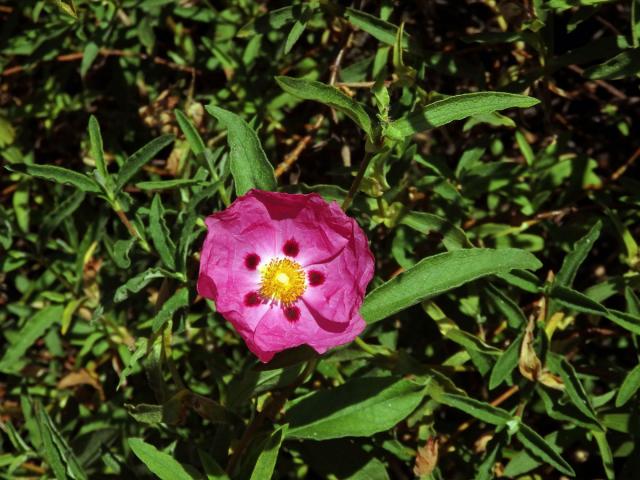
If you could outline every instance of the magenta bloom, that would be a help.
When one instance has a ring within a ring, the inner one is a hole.
[[[218,310],[242,336],[250,350],[264,362],[269,361],[277,352],[306,343],[322,354],[328,349],[351,341],[364,329],[365,323],[359,312],[366,288],[373,275],[374,262],[364,233],[355,220],[345,215],[335,202],[330,204],[317,194],[289,194],[251,190],[226,209],[207,217],[208,233],[202,249],[198,286],[199,294],[214,301]]]

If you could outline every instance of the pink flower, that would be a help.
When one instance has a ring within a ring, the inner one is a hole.
[[[207,217],[208,233],[202,249],[198,287],[199,294],[214,301],[217,309],[234,327],[244,339],[249,349],[267,363],[277,352],[306,343],[322,354],[328,349],[351,341],[364,329],[365,323],[359,312],[366,288],[373,275],[374,262],[364,233],[355,220],[345,215],[335,202],[330,204],[317,194],[290,194],[251,190],[226,209]]]

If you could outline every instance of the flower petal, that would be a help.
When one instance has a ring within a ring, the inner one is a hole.
[[[320,284],[315,286],[311,282],[301,299],[313,310],[321,313],[323,317],[335,322],[341,323],[348,322],[359,311],[368,284],[373,276],[374,266],[374,259],[369,249],[366,236],[360,227],[353,220],[353,232],[347,246],[342,250],[341,254],[328,262],[307,266],[306,272],[319,272],[325,278]]]
[[[357,313],[349,322],[341,323],[332,322],[311,310],[303,302],[299,302],[295,305],[300,311],[299,319],[293,321],[289,320],[283,309],[277,306],[272,306],[259,322],[254,333],[253,342],[258,349],[264,352],[275,352],[305,344],[309,345],[319,353],[324,353],[328,349],[352,341],[365,327],[364,320]]]
[[[329,204],[319,195],[314,193],[305,195],[295,194],[286,194],[253,190],[247,194],[262,202],[270,217],[277,225],[276,249],[278,255],[286,255],[285,248],[288,242],[295,241],[299,247],[299,251],[294,258],[303,266],[330,260],[340,253],[348,242],[352,232],[351,218],[347,217],[335,202]]]

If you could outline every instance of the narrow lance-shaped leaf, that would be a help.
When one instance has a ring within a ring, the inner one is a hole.
[[[542,265],[530,252],[517,249],[474,249],[456,250],[425,258],[413,267],[372,291],[365,299],[361,312],[367,323],[374,323],[429,298],[460,286],[471,281],[490,275],[507,272],[513,269],[538,269]]]
[[[114,295],[114,302],[120,302],[128,298],[131,293],[137,293],[149,284],[154,279],[167,277],[171,276],[169,272],[159,268],[150,268],[132,277],[123,285],[117,289]]]
[[[636,334],[640,335],[640,317],[630,314],[607,308],[583,294],[575,290],[558,285],[554,285],[549,292],[549,297],[564,306],[586,314],[599,315],[605,317],[625,329]]]
[[[454,121],[461,120],[474,115],[494,112],[510,108],[528,108],[538,104],[539,100],[528,96],[499,92],[479,92],[453,96],[434,102],[390,123],[388,129],[395,135],[406,137],[416,133],[442,126]]]
[[[572,365],[566,361],[563,357],[550,352],[547,356],[547,365],[550,371],[560,376],[563,382],[566,391],[573,404],[585,415],[597,423],[597,416],[589,398]]]
[[[356,378],[332,390],[319,390],[294,405],[288,412],[289,429],[286,437],[320,440],[352,436],[357,437],[363,436],[368,437],[376,433],[390,429],[406,417],[418,406],[424,395],[422,387],[407,380],[390,377],[379,378]]]
[[[592,434],[598,446],[604,470],[607,480],[615,480],[615,471],[614,458],[609,444],[607,440],[605,432],[594,431]]]
[[[345,16],[350,23],[356,27],[366,32],[378,40],[388,45],[395,45],[398,27],[395,25],[370,14],[354,8],[348,7],[345,11]],[[402,44],[403,48],[407,48],[410,38],[408,34],[403,32]]]
[[[174,110],[177,122],[185,137],[194,155],[198,156],[203,154],[206,149],[206,145],[198,132],[183,112],[179,110]]]
[[[640,388],[640,365],[638,365],[628,373],[619,389],[616,399],[615,403],[617,407],[621,407],[625,405],[633,396]]]
[[[197,179],[191,178],[185,178],[181,179],[177,179],[139,182],[134,185],[141,190],[162,190],[195,186],[203,183],[202,181]]]
[[[164,219],[164,208],[160,198],[157,194],[153,199],[149,215],[150,225],[149,230],[154,245],[163,263],[170,269],[175,269],[175,246],[170,236],[169,230]]]
[[[164,135],[154,139],[141,148],[129,157],[121,168],[118,174],[115,188],[118,191],[123,188],[130,179],[147,163],[154,158],[156,154],[172,142],[174,141],[173,135]]]
[[[91,66],[97,57],[100,51],[99,46],[95,42],[91,41],[86,44],[83,53],[83,55],[80,67],[80,75],[84,78],[89,70]]]
[[[601,64],[588,68],[584,72],[584,76],[592,80],[605,79],[618,79],[635,76],[640,70],[640,48],[634,48],[623,51],[612,58]]]
[[[537,457],[551,465],[565,475],[575,476],[575,472],[572,468],[552,446],[527,425],[521,424],[515,435],[520,441],[528,452],[534,456]]]
[[[95,116],[92,115],[89,120],[89,127],[88,125],[91,155],[96,165],[97,172],[102,179],[107,190],[110,195],[113,184],[112,180],[108,172],[106,162],[104,156],[103,142],[99,124]]]
[[[295,44],[299,39],[304,32],[308,21],[312,17],[313,9],[308,6],[305,6],[302,11],[300,15],[296,17],[296,20],[292,26],[287,36],[284,48],[284,54],[289,53]]]
[[[69,476],[76,480],[85,480],[88,478],[77,457],[67,442],[57,429],[53,421],[47,413],[45,409],[39,404],[35,405],[36,416],[45,452],[45,458],[49,461],[57,463],[56,456],[63,462],[65,471],[61,478],[67,478],[66,472],[69,472]],[[58,468],[54,467],[57,477],[60,472]]]
[[[571,288],[579,267],[583,263],[599,236],[602,225],[602,221],[597,221],[592,227],[586,235],[576,242],[574,247],[564,258],[562,265],[555,278],[555,283]]]
[[[517,304],[512,299],[499,289],[490,283],[487,283],[485,292],[488,296],[488,297],[498,310],[505,316],[510,327],[515,329],[522,328],[527,322],[525,315]]]
[[[524,335],[524,331],[512,342],[497,360],[491,372],[489,383],[489,388],[494,389],[502,383],[518,365],[520,347]]]
[[[230,169],[235,182],[237,195],[242,195],[251,189],[255,188],[263,190],[274,190],[277,186],[273,168],[269,162],[263,150],[259,139],[255,131],[239,116],[231,112],[215,106],[206,106],[207,111],[225,126],[228,130],[228,142],[230,150]]]
[[[56,322],[61,320],[64,308],[60,305],[46,307],[35,314],[25,323],[16,336],[16,342],[3,345],[4,354],[0,360],[0,371],[11,373],[15,372],[19,366],[18,362],[27,351],[35,342],[39,338],[44,335],[49,328]]]
[[[433,214],[422,212],[411,211],[401,218],[400,223],[423,233],[427,233],[431,231],[435,231],[443,236],[443,243],[448,250],[454,250],[462,248],[471,248],[473,246],[466,236],[463,230],[443,218]]]
[[[52,165],[38,165],[34,164],[28,165],[21,165],[11,164],[8,168],[15,171],[22,172],[35,177],[41,178],[58,183],[71,185],[85,192],[100,193],[101,189],[93,179],[84,174],[65,168]]]
[[[177,310],[188,305],[189,301],[189,290],[186,288],[179,289],[164,303],[154,319],[152,325],[152,330],[154,333],[160,330],[164,325],[173,315]]]
[[[363,106],[336,88],[316,81],[302,79],[283,76],[279,76],[275,78],[280,87],[288,93],[302,99],[315,101],[329,106],[343,113],[353,120],[367,135],[371,141],[375,140],[374,124],[371,118]]]
[[[278,455],[287,427],[286,425],[273,432],[267,440],[256,462],[250,478],[252,480],[267,480],[272,478]]]
[[[129,446],[135,455],[156,475],[162,480],[192,480],[194,479],[177,460],[168,454],[160,451],[155,447],[138,438],[130,438],[128,441]]]
[[[294,6],[289,6],[272,10],[241,27],[237,34],[238,38],[243,38],[260,33],[268,33],[277,30],[294,21],[298,18],[302,7],[298,5]]]
[[[437,395],[434,399],[438,402],[462,411],[484,422],[499,426],[505,426],[509,422],[514,421],[514,417],[505,410],[475,399],[461,395],[446,393],[441,395]]]

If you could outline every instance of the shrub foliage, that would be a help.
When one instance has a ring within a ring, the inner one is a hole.
[[[638,235],[638,74],[640,70],[640,1],[597,0],[398,2],[147,0],[26,0],[0,4],[0,152],[3,164],[0,188],[0,473],[3,478],[144,478],[382,478],[632,478],[640,468],[638,399],[640,317]],[[319,194],[338,203],[366,229],[376,260],[376,273],[361,311],[369,326],[356,342],[319,356],[306,347],[283,352],[267,364],[259,364],[211,302],[197,296],[195,287],[206,216],[252,188]]]

